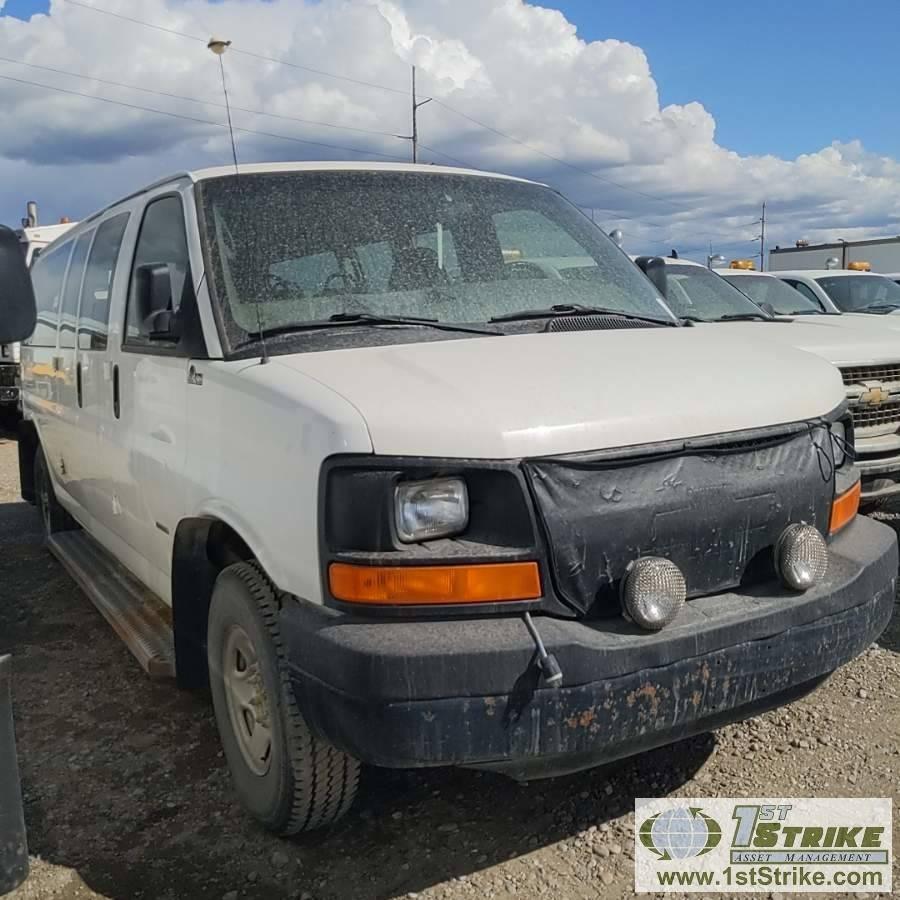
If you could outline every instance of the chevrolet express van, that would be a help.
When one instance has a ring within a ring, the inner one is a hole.
[[[665,258],[667,304],[681,317],[692,322],[713,322],[736,333],[812,352],[832,362],[840,371],[853,421],[856,461],[862,477],[862,502],[870,507],[900,493],[900,334],[885,330],[867,328],[863,317],[818,314],[809,301],[776,277],[743,269],[712,270],[691,260]],[[766,307],[760,307],[750,297],[767,298],[758,300]]]
[[[891,616],[898,556],[893,530],[856,514],[860,484],[846,447],[851,430],[843,386],[835,366],[813,355],[712,328],[682,327],[653,286],[607,237],[549,187],[499,175],[433,166],[300,162],[198,171],[158,181],[90,217],[44,251],[33,269],[39,321],[23,352],[24,429],[20,446],[23,494],[40,509],[49,546],[150,672],[196,686],[209,680],[219,730],[238,795],[259,821],[280,834],[326,825],[349,809],[362,762],[394,767],[473,766],[525,779],[583,769],[754,714],[804,693],[875,640]]]

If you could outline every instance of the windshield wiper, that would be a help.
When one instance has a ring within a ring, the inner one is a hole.
[[[865,312],[871,310],[887,311],[891,310],[900,309],[900,304],[892,303],[886,303],[878,302],[866,306],[851,310],[847,312]]]
[[[617,309],[577,304],[557,304],[550,307],[541,309],[523,310],[492,317],[489,322],[504,322],[577,315],[600,314],[617,316],[631,320],[640,321],[661,325],[677,327],[678,323],[672,320],[668,320],[626,312]]]
[[[768,316],[763,313],[735,313],[731,314],[725,314],[717,318],[715,321],[748,321],[752,320],[775,321],[772,317]]]
[[[261,331],[249,332],[248,339],[237,345],[235,349],[268,337],[339,327],[359,325],[399,325],[428,327],[440,330],[486,335],[499,335],[503,332],[454,324],[430,318],[379,315],[375,314],[345,312],[332,315],[328,319],[294,323],[266,328]]]

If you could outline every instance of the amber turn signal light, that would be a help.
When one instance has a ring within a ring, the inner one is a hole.
[[[832,505],[829,527],[829,532],[832,536],[839,531],[857,516],[860,500],[861,486],[859,480],[849,490],[836,497]]]
[[[529,562],[436,566],[364,566],[332,562],[328,571],[330,591],[336,599],[348,602],[383,605],[419,605],[485,603],[536,599],[541,596],[541,582],[537,562]]]

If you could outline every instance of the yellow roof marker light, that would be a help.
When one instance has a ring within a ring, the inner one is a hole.
[[[741,270],[755,270],[756,266],[754,261],[750,259],[735,259],[730,262],[729,267],[730,269]]]
[[[847,270],[853,271],[870,272],[871,270],[871,264],[867,261],[858,260],[860,261],[852,261],[847,264]]]

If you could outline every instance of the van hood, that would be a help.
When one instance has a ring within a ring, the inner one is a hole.
[[[779,319],[773,322],[755,321],[711,323],[703,327],[721,329],[727,334],[749,339],[771,341],[780,345],[800,349],[817,355],[836,365],[871,365],[889,363],[900,363],[900,335],[886,328],[876,329],[861,326],[844,316],[807,316],[792,319]]]
[[[750,339],[745,328],[731,336],[726,328],[712,326],[514,335],[335,350],[276,356],[271,361],[319,381],[354,405],[367,423],[374,451],[379,454],[500,459],[572,453],[732,432],[810,419],[831,412],[844,400],[844,389],[835,367],[809,354],[786,350],[775,342]]]

